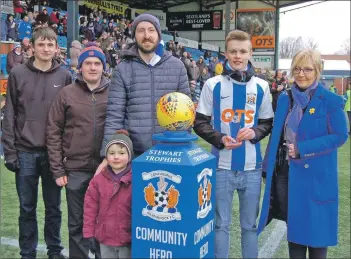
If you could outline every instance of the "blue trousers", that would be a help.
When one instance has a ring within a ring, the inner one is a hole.
[[[229,257],[230,231],[230,227],[232,215],[232,203],[234,191],[236,190],[239,196],[241,235],[242,258],[258,258],[258,241],[256,220],[258,216],[261,190],[262,173],[261,170],[243,171],[220,170],[216,171],[216,203],[215,226],[215,257],[223,259]]]
[[[16,175],[16,188],[20,204],[19,227],[19,237],[20,255],[24,258],[36,258],[36,251],[38,243],[38,226],[36,209],[37,209],[39,177],[41,177],[42,192],[45,208],[44,236],[48,251],[48,256],[60,254],[62,250],[60,232],[62,218],[60,209],[61,197],[61,187],[57,186],[50,171],[49,166],[48,156],[46,152],[29,153],[20,151],[18,155],[20,168],[19,172]]]

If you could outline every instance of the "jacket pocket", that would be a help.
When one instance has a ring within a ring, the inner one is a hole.
[[[75,134],[75,128],[72,129],[74,130],[67,132],[65,132],[63,136],[63,143],[64,153],[64,157],[69,157],[73,154],[73,150],[74,146],[72,142],[74,134]]]
[[[46,126],[42,123],[38,121],[34,120],[26,120],[24,124],[23,128],[21,132],[21,138],[31,145],[31,146],[38,147],[43,147],[45,146]]]
[[[313,200],[318,203],[322,203],[333,202],[337,201],[338,192],[337,171],[330,168],[329,163],[329,159],[326,157],[321,157],[321,159],[315,160],[309,163],[314,167],[312,172],[313,176],[313,182],[312,186],[313,190]]]

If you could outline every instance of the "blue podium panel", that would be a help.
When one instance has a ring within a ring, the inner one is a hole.
[[[197,145],[191,143],[159,143],[132,162],[133,177],[132,210],[132,258],[214,258],[214,220],[215,182],[216,162],[215,157]]]

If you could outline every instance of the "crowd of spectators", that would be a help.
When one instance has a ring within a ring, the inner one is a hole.
[[[117,66],[120,58],[120,52],[126,45],[133,42],[131,35],[131,27],[134,20],[115,14],[109,14],[101,10],[84,7],[80,7],[79,28],[79,40],[75,40],[67,43],[67,48],[61,48],[57,54],[57,58],[61,60],[62,65],[67,67],[71,71],[73,80],[77,73],[78,56],[85,47],[93,43],[100,47],[103,51],[106,57],[107,64],[106,75],[111,75],[113,68]],[[42,1],[40,11],[34,11],[34,6],[38,1],[28,1],[14,1],[14,15],[8,14],[6,18],[1,21],[2,30],[1,40],[20,42],[22,44],[16,44],[7,57],[7,72],[9,73],[12,67],[25,61],[34,54],[28,44],[32,33],[37,27],[48,26],[54,29],[59,36],[67,36],[67,13],[61,11],[57,8],[53,8],[50,14],[44,6],[50,4],[46,1]],[[186,68],[193,96],[193,101],[197,101],[205,81],[209,78],[222,73],[223,69],[223,62],[220,62],[217,57],[211,57],[211,51],[205,51],[203,56],[197,58],[193,58],[190,52],[185,51],[184,45],[172,40],[166,43],[165,49],[172,53],[172,55],[182,60]],[[179,36],[177,32],[170,32],[166,30],[161,32],[175,37]],[[70,58],[66,58],[68,53]]]

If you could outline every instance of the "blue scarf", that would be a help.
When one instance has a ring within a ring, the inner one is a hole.
[[[251,63],[249,62],[245,68],[241,70],[234,70],[230,65],[227,59],[225,62],[223,75],[227,75],[233,79],[239,82],[247,82],[252,77],[247,78],[247,74],[252,73],[253,73],[252,71],[253,69]]]
[[[153,67],[154,66],[160,61],[163,55],[164,51],[164,42],[165,41],[161,40],[158,45],[156,49],[155,48],[155,52],[154,55],[150,61],[149,65]]]
[[[296,136],[299,125],[305,109],[308,105],[311,99],[314,92],[318,85],[318,81],[316,81],[304,91],[300,91],[295,83],[293,85],[291,88],[292,96],[294,104],[292,108],[287,117],[285,124],[285,139],[288,144],[296,144]]]

